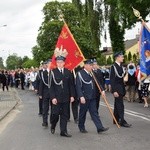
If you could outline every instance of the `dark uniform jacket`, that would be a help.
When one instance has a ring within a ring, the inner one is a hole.
[[[50,91],[51,95],[51,100],[55,98],[56,98],[59,103],[69,102],[70,101],[70,97],[74,97],[75,96],[74,81],[72,73],[68,70],[69,69],[64,68],[63,74],[60,72],[58,68],[52,70],[52,79]]]
[[[39,93],[39,89],[41,78],[42,80],[41,74],[43,71],[44,70],[39,70],[36,77],[36,83],[35,81],[36,85],[35,83],[35,88]]]
[[[41,72],[41,77],[39,85],[39,96],[41,96],[45,98],[50,98],[50,93],[51,79],[52,75],[51,77],[51,71],[48,72],[47,70]]]
[[[78,97],[78,98],[83,97],[86,99],[91,99],[96,98],[96,93],[97,95],[96,90],[96,88],[95,81],[94,81],[92,76],[87,73],[83,68],[82,70],[77,73],[76,80],[76,89]]]
[[[98,70],[93,70],[93,72],[98,83],[102,91],[104,91],[105,88],[104,77],[100,69],[96,69]],[[100,93],[100,92],[97,86],[96,87],[96,95],[99,95]]]
[[[110,77],[110,82],[112,90],[112,93],[116,92],[120,95],[124,96],[126,92],[125,89],[124,81],[123,81],[124,73],[123,67],[120,65],[120,67],[117,63],[113,63],[115,64],[111,66]],[[119,78],[117,75],[115,71],[115,69],[116,67],[116,69],[118,73],[120,77]],[[120,78],[122,75],[123,77],[121,78]],[[114,69],[114,65],[115,67]]]

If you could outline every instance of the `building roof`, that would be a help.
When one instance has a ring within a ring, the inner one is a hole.
[[[137,35],[136,38],[128,40],[127,40],[123,43],[125,43],[125,50],[127,50],[136,44],[137,44],[139,38],[138,37]],[[107,51],[104,51],[103,54],[105,55],[109,55],[113,54],[112,48],[110,47],[108,47]],[[105,47],[105,49],[106,49],[106,48]]]
[[[136,44],[137,44],[138,40],[137,38],[133,39],[127,40],[125,42],[125,50],[127,50]]]

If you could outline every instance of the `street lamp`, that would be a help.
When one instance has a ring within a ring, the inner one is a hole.
[[[7,25],[6,24],[1,26],[0,27],[6,27]]]

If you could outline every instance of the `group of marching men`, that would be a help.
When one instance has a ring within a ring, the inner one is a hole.
[[[60,55],[55,58],[56,62],[56,68],[51,70],[49,69],[51,64],[51,60],[42,63],[42,66],[38,73],[36,81],[36,87],[38,91],[39,97],[39,114],[43,119],[42,127],[48,127],[48,120],[50,120],[50,131],[54,135],[56,126],[60,119],[60,136],[71,137],[71,136],[67,131],[67,123],[69,119],[70,115],[70,102],[74,108],[73,116],[75,121],[78,125],[79,131],[82,133],[88,133],[85,126],[86,116],[87,111],[89,111],[91,118],[95,125],[98,133],[106,132],[109,128],[104,127],[100,119],[98,111],[100,97],[99,87],[101,89],[101,95],[105,97],[104,85],[102,78],[102,73],[98,67],[96,59],[88,59],[84,61],[84,67],[74,74],[70,71],[64,67],[66,58]],[[126,122],[124,118],[124,109],[123,98],[125,94],[125,88],[123,80],[124,74],[123,68],[121,64],[124,58],[122,53],[116,53],[115,56],[116,62],[112,65],[111,69],[110,78],[112,89],[113,94],[115,99],[114,108],[114,115],[116,119],[120,126],[125,127],[131,127],[131,125]],[[49,113],[49,109],[50,107],[50,118],[48,117]],[[79,115],[78,112],[78,101],[79,103]],[[99,86],[97,88],[96,81]]]

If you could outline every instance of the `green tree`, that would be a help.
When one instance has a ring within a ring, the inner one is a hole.
[[[142,16],[144,20],[149,13],[150,7],[150,1],[134,0],[103,0],[105,7],[105,15],[109,24],[109,31],[111,40],[112,48],[114,52],[119,51],[123,51],[125,50],[124,45],[124,39],[125,29],[129,29],[133,27],[138,20],[137,19],[134,15],[132,10],[132,6],[134,7],[141,12],[141,16]],[[105,22],[105,19],[104,20]]]
[[[22,58],[18,56],[16,56],[18,55],[14,53],[14,54],[8,56],[6,62],[7,69],[11,69],[22,68]]]
[[[22,59],[22,63],[24,63],[29,60],[29,57],[28,56],[24,56]]]
[[[113,63],[111,56],[110,55],[107,59],[107,64],[110,65]]]
[[[128,60],[128,58],[126,54],[124,56],[124,62],[125,64]]]
[[[85,57],[91,57],[96,55],[97,51],[94,47],[91,40],[92,38],[91,30],[90,29],[88,25],[87,27],[87,22],[85,22],[84,18],[82,19],[80,18],[81,16],[78,11],[74,4],[73,4],[69,2],[61,2],[54,1],[56,2],[50,2],[46,3],[43,9],[44,16],[44,20],[39,30],[39,33],[37,39],[37,45],[32,48],[32,51],[34,59],[38,62],[42,61],[40,60],[45,60],[49,58],[53,55],[56,43],[61,30],[63,25],[63,22],[58,19],[58,17],[62,11],[63,15],[64,13],[64,18],[68,25],[75,39],[83,53]]]
[[[128,54],[128,61],[131,61],[132,59],[132,55],[130,51]]]
[[[27,59],[22,65],[23,68],[27,68],[36,67],[38,66],[37,62],[33,59]]]
[[[113,7],[112,6],[111,11],[109,23],[109,30],[111,42],[112,48],[114,53],[115,52],[122,51],[124,52],[125,51],[124,38],[124,34],[125,32],[124,27],[123,29],[115,19],[114,17],[115,17],[113,13],[113,12],[115,8]]]
[[[99,65],[106,65],[106,56],[102,54],[99,52],[97,56],[97,61]]]
[[[135,24],[139,20],[135,17],[133,13],[132,8],[133,7],[140,11],[143,18],[144,20],[150,11],[150,1],[135,0],[102,0],[96,1],[96,10],[93,9],[93,0],[85,0],[85,5],[82,5],[82,0],[72,0],[72,1],[75,5],[80,13],[80,17],[82,15],[85,19],[86,24],[89,26],[92,36],[92,43],[94,47],[94,49],[99,47],[97,46],[101,44],[99,38],[103,31],[105,32],[105,24],[108,23],[109,25],[109,30],[112,47],[114,53],[118,51],[125,51],[124,40],[125,29],[131,29]],[[106,34],[104,34],[104,38],[107,39]]]
[[[80,22],[84,23],[87,28],[89,28],[89,29],[91,33],[91,40],[93,47],[94,50],[98,52],[99,51],[99,47],[101,46],[100,36],[103,29],[104,25],[102,21],[103,19],[101,5],[103,4],[99,2],[97,7],[96,8],[95,10],[93,0],[85,0],[85,4],[82,5],[82,4],[81,0],[72,0],[72,2],[76,7],[78,10],[80,17]]]
[[[133,62],[136,63],[137,63],[138,59],[136,54],[133,54]]]
[[[4,69],[3,59],[4,58],[0,57],[0,69]]]

